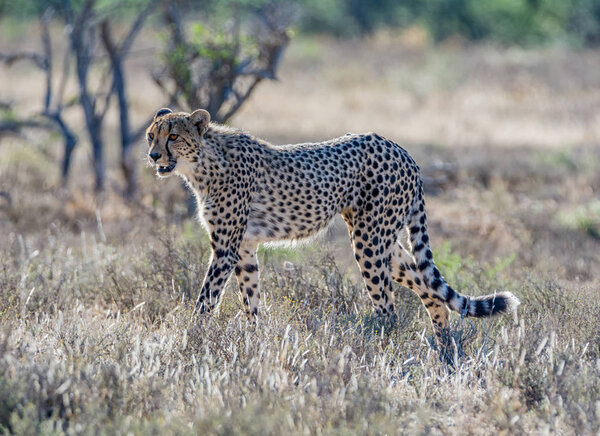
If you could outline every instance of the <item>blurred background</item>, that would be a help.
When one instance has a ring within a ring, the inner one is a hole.
[[[330,0],[318,1],[163,1],[59,0],[53,1],[4,1],[0,3],[0,172],[0,225],[4,234],[36,235],[52,224],[65,226],[76,234],[104,222],[106,236],[122,242],[145,227],[138,222],[169,224],[193,221],[193,205],[178,179],[157,180],[146,164],[143,132],[157,108],[166,106],[185,111],[207,107],[215,120],[243,128],[274,143],[319,141],[351,132],[375,131],[405,146],[422,166],[435,242],[450,242],[460,254],[486,260],[515,256],[521,265],[542,267],[563,279],[586,280],[598,274],[590,265],[597,260],[600,235],[600,201],[598,197],[598,145],[600,141],[600,2],[595,0],[463,0],[385,1]],[[328,236],[345,240],[344,228],[335,226]],[[342,253],[343,263],[352,269],[353,261]]]
[[[218,0],[0,0],[0,429],[20,434],[55,433],[184,434],[192,432],[210,434],[597,434],[600,428],[600,92],[600,0],[302,0],[298,1]],[[422,168],[430,234],[436,263],[452,287],[472,296],[508,289],[522,300],[517,325],[509,315],[488,321],[452,319],[453,354],[438,353],[427,316],[417,296],[396,286],[398,321],[390,330],[374,318],[354,261],[344,224],[338,221],[316,240],[295,247],[269,247],[259,250],[262,291],[259,330],[244,324],[235,279],[229,282],[219,314],[194,320],[191,313],[210,254],[206,235],[194,216],[194,204],[178,176],[159,180],[147,164],[144,131],[158,108],[166,106],[185,111],[205,107],[214,118],[278,144],[325,140],[351,132],[374,131],[404,146]]]

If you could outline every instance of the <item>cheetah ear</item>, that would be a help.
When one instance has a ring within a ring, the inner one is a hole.
[[[210,121],[210,116],[209,112],[203,109],[199,109],[192,112],[189,116],[190,121],[197,127],[198,131],[201,136],[205,133],[208,128]]]
[[[172,110],[168,108],[160,108],[155,115],[154,119],[156,120],[158,118],[167,114],[172,113]]]

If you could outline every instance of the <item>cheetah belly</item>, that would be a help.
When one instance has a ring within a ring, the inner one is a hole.
[[[276,159],[270,162],[267,170],[259,176],[251,205],[247,234],[262,241],[295,240],[309,238],[328,226],[336,215],[352,204],[356,178],[360,176],[360,169],[358,165],[349,166],[345,157],[335,153],[331,147],[292,151],[279,153]]]
[[[276,191],[278,195],[274,195],[272,190],[260,192],[255,197],[255,201],[252,202],[247,231],[248,236],[265,242],[269,241],[296,240],[308,238],[314,235],[328,226],[336,215],[345,207],[344,199],[330,193],[329,197],[323,196],[316,187],[305,188],[301,190],[292,189]]]

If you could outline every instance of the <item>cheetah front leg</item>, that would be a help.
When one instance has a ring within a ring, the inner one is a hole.
[[[258,262],[256,254],[257,244],[249,242],[243,242],[240,251],[240,259],[235,268],[235,272],[246,314],[250,320],[255,320],[258,312],[258,303],[260,299]]]
[[[223,289],[234,268],[238,263],[240,259],[239,254],[239,250],[241,243],[242,235],[245,229],[245,223],[239,228],[217,228],[210,233],[212,253],[210,266],[205,277],[204,282],[196,303],[194,313],[200,313],[209,312],[215,309],[220,303]]]
[[[209,312],[217,308],[220,303],[223,289],[233,270],[240,260],[239,251],[247,225],[248,206],[247,201],[247,196],[240,199],[232,210],[238,212],[241,217],[231,218],[230,213],[232,192],[235,192],[235,187],[228,187],[224,192],[214,197],[206,204],[203,212],[205,220],[210,231],[210,238],[212,251],[211,262],[195,306],[194,314]],[[225,226],[225,218],[229,220]]]
[[[224,286],[238,260],[237,253],[230,249],[213,249],[213,254],[210,266],[207,273],[195,306],[194,314],[209,312],[215,309],[220,303]]]
[[[351,216],[348,212],[343,216],[346,222],[354,249],[356,260],[360,269],[367,290],[372,301],[376,313],[381,316],[390,320],[395,320],[390,273],[390,254],[391,238],[384,238],[384,235],[370,235],[366,229],[370,227],[368,220],[361,213]]]

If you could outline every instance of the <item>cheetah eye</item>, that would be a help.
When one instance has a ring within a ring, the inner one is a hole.
[[[170,134],[169,136],[169,140],[173,141],[174,140],[175,140],[180,136],[176,134]]]
[[[152,141],[154,138],[154,134],[152,133],[148,133],[148,141]]]

